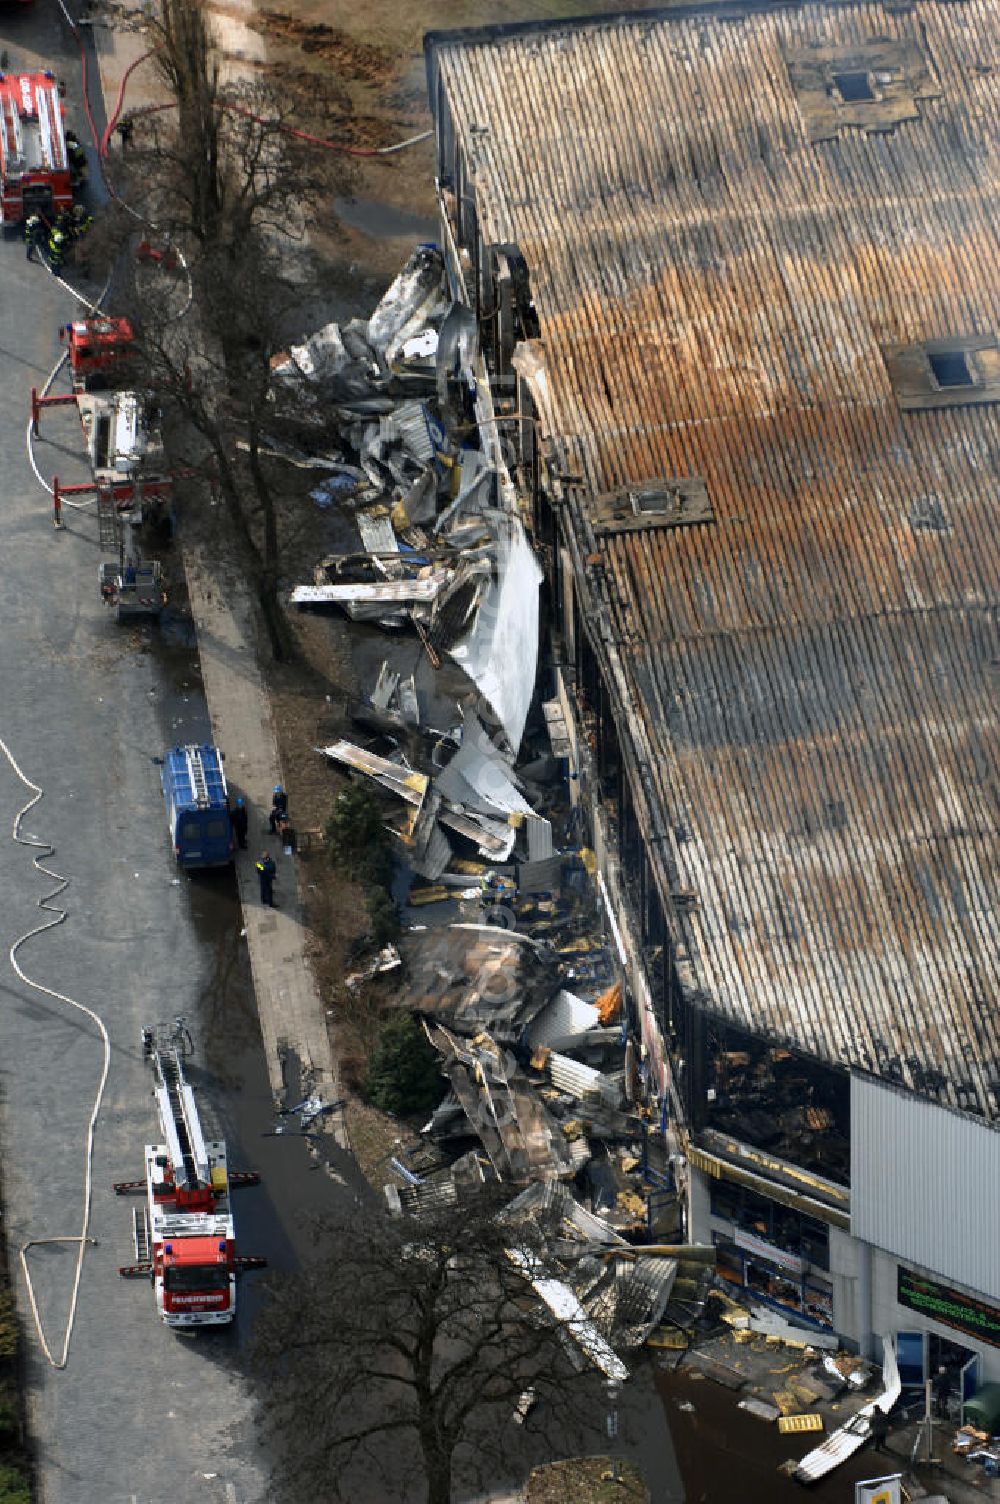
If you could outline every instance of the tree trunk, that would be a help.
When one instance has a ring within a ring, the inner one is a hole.
[[[427,1489],[427,1504],[451,1504],[452,1482],[452,1470],[451,1455],[443,1450],[435,1440],[429,1447],[425,1444],[423,1450]]]
[[[259,598],[273,656],[279,662],[290,656],[289,632],[278,596],[278,536],[275,498],[260,463],[259,438],[255,415],[251,408],[248,426],[248,461],[256,496],[263,515],[264,547],[258,586]]]

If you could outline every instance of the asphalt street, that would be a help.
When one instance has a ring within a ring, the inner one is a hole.
[[[266,1464],[254,1431],[244,1343],[257,1295],[244,1281],[244,1314],[235,1329],[180,1339],[158,1321],[147,1282],[121,1282],[116,1268],[131,1259],[130,1203],[113,1196],[112,1181],[140,1176],[143,1143],[157,1134],[149,1075],[138,1049],[140,1025],[186,1013],[199,1044],[195,1077],[229,1137],[233,1164],[266,1163],[267,1185],[242,1192],[235,1211],[240,1245],[280,1268],[294,1265],[307,1214],[323,1206],[330,1181],[313,1173],[303,1139],[260,1137],[273,1120],[233,878],[179,879],[168,842],[155,758],[173,742],[204,739],[209,729],[194,650],[182,631],[118,626],[99,598],[97,522],[92,510],[66,513],[65,531],[53,530],[48,500],[29,470],[24,439],[31,385],[41,386],[59,353],[57,330],[76,311],[70,297],[37,265],[27,264],[20,240],[7,238],[0,245],[0,498],[4,533],[0,569],[0,734],[28,776],[46,791],[23,828],[57,846],[53,866],[69,877],[66,922],[19,952],[27,973],[99,1011],[111,1035],[112,1062],[95,1149],[92,1233],[99,1241],[87,1256],[66,1371],[50,1369],[28,1323],[30,1421],[37,1449],[42,1504],[252,1504],[266,1497]],[[100,1038],[82,1016],[31,991],[16,979],[6,959],[10,943],[40,920],[36,901],[51,885],[32,870],[31,853],[10,840],[12,821],[28,794],[0,757],[0,1128],[5,1184],[6,1236],[13,1256],[24,1240],[77,1233],[82,1211],[85,1131],[101,1066]],[[38,6],[25,15],[3,11],[0,38],[14,68],[44,64],[66,79],[68,120],[84,135],[75,97],[80,61],[54,6]],[[75,1251],[66,1245],[30,1253],[32,1275],[51,1348],[63,1346]],[[81,434],[72,408],[44,414],[39,468],[68,482],[85,479]]]

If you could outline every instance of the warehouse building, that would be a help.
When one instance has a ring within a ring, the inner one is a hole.
[[[716,1241],[722,1274],[784,1311],[872,1352],[874,1333],[895,1334],[908,1383],[946,1363],[971,1382],[1000,1378],[1000,1077],[998,876],[1000,344],[1000,3],[917,0],[893,4],[722,5],[431,35],[426,44],[444,242],[454,294],[476,312],[496,424],[547,574],[557,661],[547,709],[588,814],[613,933],[630,985],[649,1087],[687,1151],[691,1236]]]

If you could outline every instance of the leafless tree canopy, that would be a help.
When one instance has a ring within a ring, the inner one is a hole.
[[[531,1233],[498,1225],[489,1201],[432,1218],[395,1220],[372,1212],[325,1232],[329,1250],[309,1273],[276,1284],[258,1326],[257,1363],[265,1382],[265,1423],[281,1455],[275,1497],[341,1499],[420,1498],[412,1483],[422,1476],[427,1504],[449,1504],[456,1463],[464,1477],[486,1480],[519,1436],[513,1417],[521,1395],[533,1389],[542,1421],[560,1432],[595,1412],[593,1383],[581,1376],[571,1360],[572,1342],[537,1301],[508,1254],[512,1244],[531,1252]]]
[[[218,59],[202,7],[196,0],[164,0],[157,13],[146,16],[144,26],[158,70],[171,95],[172,107],[141,112],[135,121],[130,184],[142,183],[155,221],[176,236],[218,253],[237,254],[244,237],[255,232],[302,239],[310,209],[318,200],[345,190],[351,178],[349,159],[318,147],[304,136],[323,138],[339,115],[343,98],[338,80],[315,74],[307,84],[285,81],[279,90],[265,79],[221,81]]]
[[[198,0],[164,0],[157,11],[144,14],[142,25],[173,103],[137,114],[129,147],[108,167],[122,197],[104,235],[113,254],[148,241],[159,261],[138,270],[116,299],[117,310],[130,312],[138,334],[141,384],[197,435],[198,456],[183,454],[186,466],[206,462],[233,528],[233,544],[257,593],[274,657],[284,657],[290,642],[278,598],[280,511],[288,475],[262,455],[263,426],[281,421],[272,380],[272,358],[288,337],[303,278],[288,275],[290,261],[300,256],[311,204],[345,189],[349,179],[344,158],[325,153],[299,137],[298,130],[320,135],[340,98],[336,81],[326,90],[319,75],[309,91],[271,88],[266,82],[223,82],[204,11]],[[189,278],[192,299],[183,317],[177,316]],[[171,284],[169,269],[179,253],[183,267]]]

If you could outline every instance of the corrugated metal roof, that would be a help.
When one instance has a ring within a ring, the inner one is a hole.
[[[616,1295],[615,1327],[621,1345],[632,1347],[640,1346],[663,1317],[678,1271],[676,1259],[644,1255],[640,1252],[632,1261],[618,1260],[615,1269]]]
[[[574,554],[581,618],[605,670],[656,882],[669,912],[671,892],[696,895],[672,921],[682,987],[704,1007],[757,1032],[996,1118],[1000,1088],[997,729],[1000,414],[995,404],[900,412],[883,355],[884,348],[1000,331],[1000,8],[995,0],[915,4],[904,11],[874,4],[782,6],[741,15],[649,15],[429,40],[430,75],[467,167],[483,245],[516,242],[527,261],[541,338],[530,347],[549,470],[580,475],[560,516]],[[887,132],[845,126],[815,143],[784,61],[811,48],[864,49],[876,37],[918,48],[931,81],[907,118]],[[715,520],[705,524],[594,531],[595,498],[658,476],[702,478]]]

